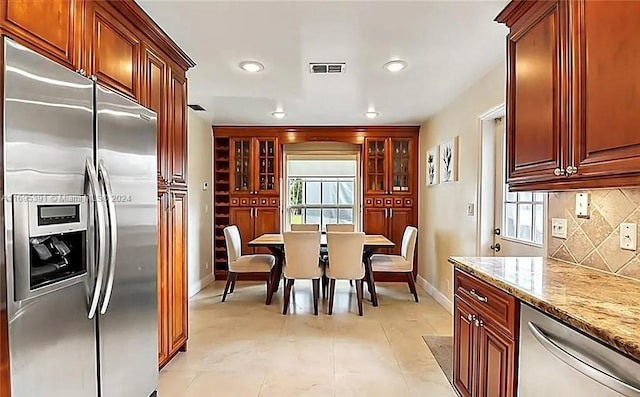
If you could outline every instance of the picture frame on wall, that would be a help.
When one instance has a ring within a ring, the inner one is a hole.
[[[439,148],[440,160],[440,183],[448,183],[458,181],[458,138],[457,136],[440,144]]]
[[[439,184],[439,149],[438,144],[429,148],[426,153],[426,182],[427,186],[431,186]]]

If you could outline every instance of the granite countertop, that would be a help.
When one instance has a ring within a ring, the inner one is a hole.
[[[481,279],[507,292],[558,319],[620,351],[640,361],[640,282],[627,278],[581,266],[541,257],[530,258],[508,257],[452,257],[448,259],[456,267]]]

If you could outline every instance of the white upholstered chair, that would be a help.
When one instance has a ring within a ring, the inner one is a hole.
[[[371,257],[372,270],[375,272],[402,273],[406,275],[407,282],[416,302],[419,301],[416,289],[413,273],[413,268],[414,256],[418,229],[412,226],[407,226],[403,234],[401,246],[401,255],[392,255],[376,254]]]
[[[329,232],[354,232],[355,230],[355,225],[353,224],[327,224],[326,227],[326,231]]]
[[[239,230],[235,224],[224,228],[224,234],[226,243],[228,262],[228,275],[222,299],[222,302],[224,302],[228,293],[232,293],[235,289],[235,285],[238,273],[268,273],[269,275],[267,282],[267,293],[269,293],[272,271],[276,260],[274,256],[266,254],[250,255],[241,255],[242,242]]]
[[[291,231],[312,231],[319,232],[320,228],[320,224],[291,224]]]
[[[328,314],[332,314],[336,280],[355,280],[359,315],[362,316],[363,312],[362,304],[363,294],[363,280],[365,273],[363,258],[363,253],[365,238],[365,234],[360,232],[327,232],[327,243],[329,260],[329,264],[326,269],[326,274],[330,281],[329,290]]]
[[[285,261],[283,270],[285,283],[283,309],[283,314],[287,314],[290,300],[291,289],[296,279],[303,279],[312,280],[313,289],[314,311],[314,315],[318,314],[319,283],[323,273],[323,267],[318,261],[320,246],[320,235],[319,231],[293,231],[283,233],[284,241]]]

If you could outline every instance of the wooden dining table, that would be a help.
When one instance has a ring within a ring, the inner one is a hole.
[[[285,255],[284,250],[284,238],[282,234],[263,234],[249,242],[248,245],[255,248],[263,247],[268,249],[276,258],[276,263],[271,275],[272,278],[270,284],[266,304],[270,305],[274,293],[279,289],[279,282],[282,276]],[[365,277],[364,279],[367,284],[373,306],[378,306],[378,301],[376,292],[373,272],[371,264],[371,257],[377,249],[392,248],[396,245],[386,237],[382,235],[365,235],[365,239],[363,251],[363,262],[365,269]],[[326,233],[321,235],[320,247],[327,248],[327,243]]]

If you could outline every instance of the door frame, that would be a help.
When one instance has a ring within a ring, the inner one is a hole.
[[[476,231],[477,236],[476,243],[476,256],[487,256],[490,251],[490,247],[493,243],[493,239],[495,208],[494,198],[495,186],[495,119],[506,117],[506,104],[503,102],[478,115],[479,146],[478,144],[479,155],[478,158],[476,200],[477,204]],[[483,172],[490,169],[493,172]]]

